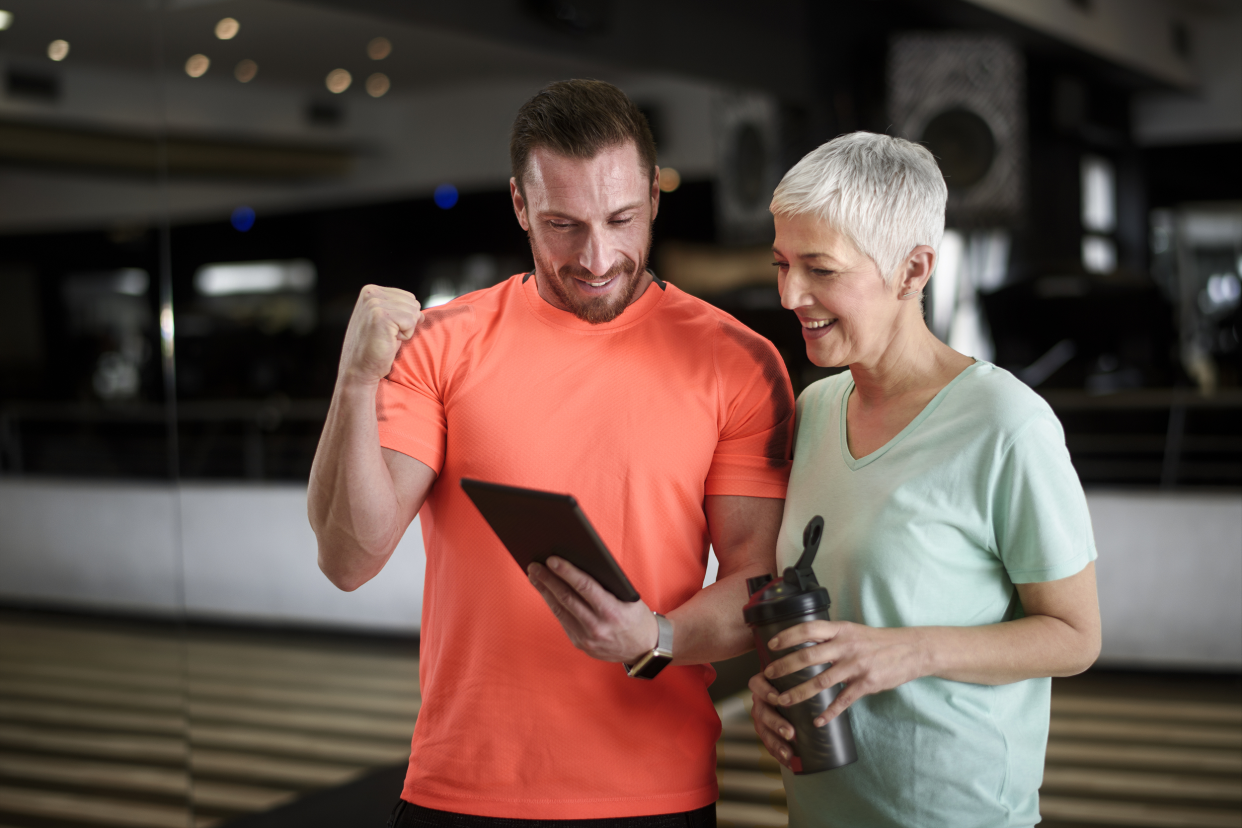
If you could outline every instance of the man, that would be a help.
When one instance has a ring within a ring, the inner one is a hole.
[[[506,820],[608,820],[610,826],[714,825],[714,745],[720,727],[706,689],[714,675],[708,662],[736,655],[751,647],[741,616],[746,577],[771,571],[788,473],[793,397],[783,365],[771,345],[727,315],[657,279],[645,266],[660,195],[654,145],[645,118],[621,91],[603,82],[574,80],[553,84],[528,101],[518,113],[511,140],[511,193],[516,217],[530,239],[536,269],[424,313],[413,296],[397,289],[364,287],[347,330],[334,396],[311,476],[309,507],[323,572],[341,589],[352,590],[378,573],[415,515],[420,514],[428,563],[421,632],[421,707],[396,825],[499,826]],[[556,558],[523,574],[459,486],[462,476],[574,495],[644,600],[621,603],[584,574]],[[701,590],[709,540],[720,562],[718,582]]]

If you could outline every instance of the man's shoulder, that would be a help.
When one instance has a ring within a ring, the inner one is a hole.
[[[727,312],[698,297],[689,294],[670,283],[665,283],[669,295],[665,311],[684,325],[701,328],[704,334],[712,336],[707,342],[714,342],[716,347],[737,348],[757,356],[759,352],[776,354],[775,348],[769,340],[748,327]],[[722,336],[716,337],[717,332]]]
[[[424,310],[421,328],[425,331],[431,331],[437,328],[460,328],[473,326],[479,322],[502,314],[519,296],[519,289],[525,274],[518,274],[495,285],[458,296],[450,301]]]

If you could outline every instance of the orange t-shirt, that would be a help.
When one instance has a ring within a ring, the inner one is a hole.
[[[534,819],[583,819],[673,813],[704,807],[717,799],[714,746],[721,727],[706,689],[715,676],[710,666],[667,667],[654,681],[630,679],[619,664],[597,661],[574,648],[547,606],[459,486],[462,477],[572,494],[649,607],[666,614],[700,591],[709,542],[704,495],[786,496],[794,400],[785,367],[772,345],[725,313],[658,280],[612,322],[592,326],[538,297],[535,278],[521,275],[429,311],[380,388],[377,405],[381,445],[421,460],[439,475],[420,513],[427,563],[421,632],[420,683],[423,697],[402,798],[425,807],[473,815]]]

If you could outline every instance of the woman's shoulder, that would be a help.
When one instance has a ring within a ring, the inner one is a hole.
[[[972,418],[982,418],[992,426],[1005,433],[1015,434],[1034,421],[1051,419],[1056,422],[1056,417],[1047,401],[1009,371],[987,362],[979,361],[969,372],[961,386],[963,393],[957,396],[957,407],[964,412],[968,412]]]
[[[797,409],[800,414],[804,409],[818,407],[839,399],[842,393],[852,380],[852,376],[847,368],[838,373],[813,382],[806,386],[797,398]]]

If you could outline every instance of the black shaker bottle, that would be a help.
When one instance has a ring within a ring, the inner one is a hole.
[[[810,620],[829,620],[830,599],[826,590],[819,585],[812,570],[812,564],[822,537],[824,522],[821,516],[815,516],[803,531],[804,550],[794,567],[786,568],[781,579],[775,581],[770,574],[748,579],[750,599],[743,611],[745,620],[753,631],[762,669],[766,669],[770,663],[798,649],[814,646],[810,641],[796,647],[770,652],[766,644],[780,631]],[[813,697],[779,711],[794,726],[793,756],[789,762],[795,774],[810,774],[832,769],[855,762],[857,757],[848,710],[821,728],[812,722],[827,709],[839,692],[836,686],[821,691]],[[831,664],[818,664],[770,681],[780,692],[788,691],[827,670]]]

